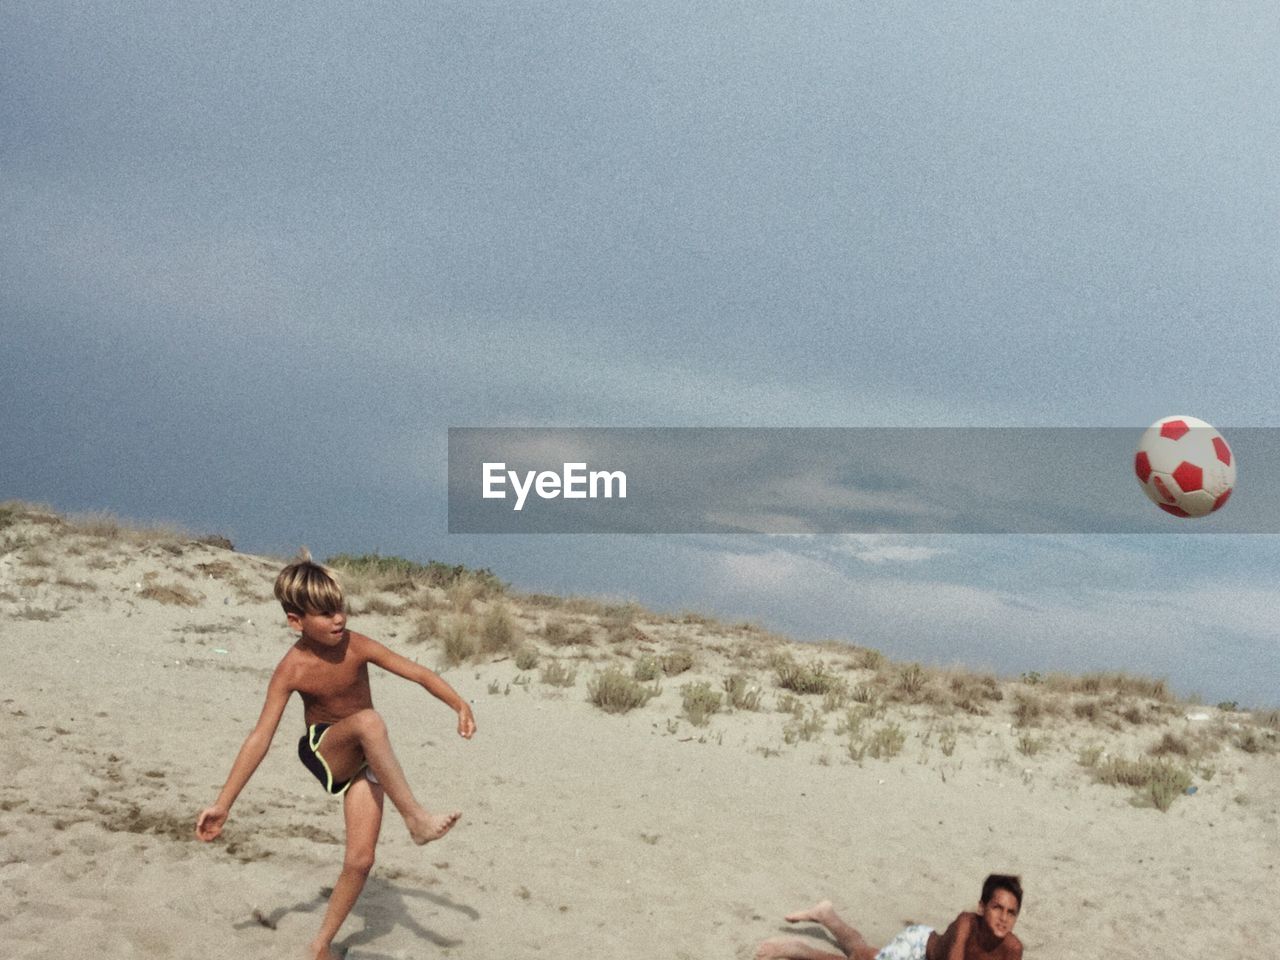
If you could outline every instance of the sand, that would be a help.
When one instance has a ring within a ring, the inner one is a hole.
[[[417,642],[415,613],[354,614],[351,625],[439,671],[473,705],[480,730],[469,743],[456,736],[453,713],[418,688],[388,674],[374,676],[374,695],[411,782],[428,807],[463,809],[464,820],[441,842],[416,848],[389,806],[372,879],[337,942],[352,960],[434,957],[746,958],[761,939],[784,932],[783,914],[827,896],[872,942],[888,940],[907,921],[943,925],[974,902],[989,870],[1022,874],[1027,898],[1017,931],[1032,957],[1262,957],[1280,943],[1278,806],[1280,763],[1266,728],[1243,749],[1232,739],[1252,718],[1211,707],[1165,706],[1158,720],[1118,726],[1091,725],[1069,714],[1017,727],[1008,695],[982,716],[920,704],[890,704],[876,723],[896,723],[906,739],[897,757],[852,759],[832,711],[814,738],[790,743],[770,671],[746,650],[777,650],[777,639],[701,622],[634,618],[630,640],[553,647],[539,641],[551,601],[503,600],[523,638],[579,670],[574,687],[552,687],[502,653],[446,668],[438,642]],[[196,812],[213,800],[260,708],[268,675],[292,639],[269,592],[277,563],[180,538],[146,540],[12,515],[0,538],[3,680],[0,699],[0,954],[15,958],[289,957],[313,935],[342,859],[342,803],[326,796],[295,757],[302,705],[293,700],[269,755],[237,803],[222,839],[203,845],[192,835]],[[1197,764],[1196,790],[1163,812],[1135,800],[1134,791],[1094,782],[1078,760],[1083,747],[1134,756],[1167,730],[1189,736],[1212,725],[1222,743]],[[587,681],[606,666],[679,648],[695,652],[695,668],[662,681],[662,693],[641,708],[611,716],[587,701]],[[681,685],[746,668],[765,686],[764,711],[719,712],[702,728],[681,716]],[[796,656],[843,666],[834,650],[796,647]],[[440,591],[439,627],[455,614]],[[1018,750],[1028,734],[1042,744],[1032,756]],[[950,728],[955,747],[944,754],[939,739]],[[798,698],[820,715],[821,697]]]

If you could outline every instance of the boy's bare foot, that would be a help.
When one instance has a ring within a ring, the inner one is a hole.
[[[319,947],[312,945],[305,953],[306,960],[343,960],[342,956],[333,951],[327,944]]]
[[[810,921],[826,925],[827,921],[834,916],[833,903],[829,900],[824,900],[809,908],[794,912],[785,916],[785,920],[792,923]]]
[[[460,812],[456,811],[448,814],[427,815],[408,823],[409,830],[414,843],[422,845],[441,838],[454,826],[461,816]]]

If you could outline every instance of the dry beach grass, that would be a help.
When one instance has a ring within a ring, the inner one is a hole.
[[[605,954],[619,958],[748,957],[755,942],[778,932],[782,912],[828,895],[874,939],[886,939],[907,919],[941,924],[976,898],[976,883],[989,869],[1022,873],[1029,895],[1019,930],[1032,956],[1261,957],[1280,937],[1276,910],[1280,715],[1181,702],[1158,681],[1121,675],[1005,677],[892,662],[876,651],[842,644],[798,644],[750,625],[654,614],[634,604],[512,593],[489,572],[385,557],[334,557],[350,593],[354,626],[441,672],[474,704],[480,731],[470,744],[455,738],[449,712],[401,680],[375,678],[375,696],[412,782],[425,800],[464,809],[464,823],[441,844],[415,849],[390,813],[374,877],[339,942],[357,958]],[[235,809],[222,842],[202,846],[191,835],[195,812],[213,797],[259,708],[267,677],[290,639],[269,588],[280,561],[235,553],[224,540],[12,503],[0,505],[0,609],[5,614],[3,691],[0,695],[0,928],[7,957],[77,957],[92,942],[108,957],[286,956],[311,933],[341,860],[341,806],[319,791],[291,754],[302,711],[292,704],[272,752]]]

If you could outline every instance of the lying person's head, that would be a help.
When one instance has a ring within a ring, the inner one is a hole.
[[[1021,910],[1023,893],[1019,878],[1011,875],[991,874],[985,880],[982,887],[979,912],[984,924],[993,935],[1002,939],[1011,932]]]

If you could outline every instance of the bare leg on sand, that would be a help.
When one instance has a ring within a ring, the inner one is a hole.
[[[858,931],[838,916],[830,900],[824,900],[810,908],[790,913],[784,918],[791,923],[816,922],[823,926],[833,937],[843,954],[834,954],[817,949],[805,941],[798,938],[774,938],[761,944],[756,956],[760,960],[845,960],[874,960],[877,949],[869,945]]]
[[[344,815],[346,830],[346,847],[342,870],[331,894],[322,925],[306,954],[307,960],[340,960],[332,948],[332,942],[360,895],[373,865],[383,812],[383,788],[368,781],[362,774],[351,784],[344,796]]]

